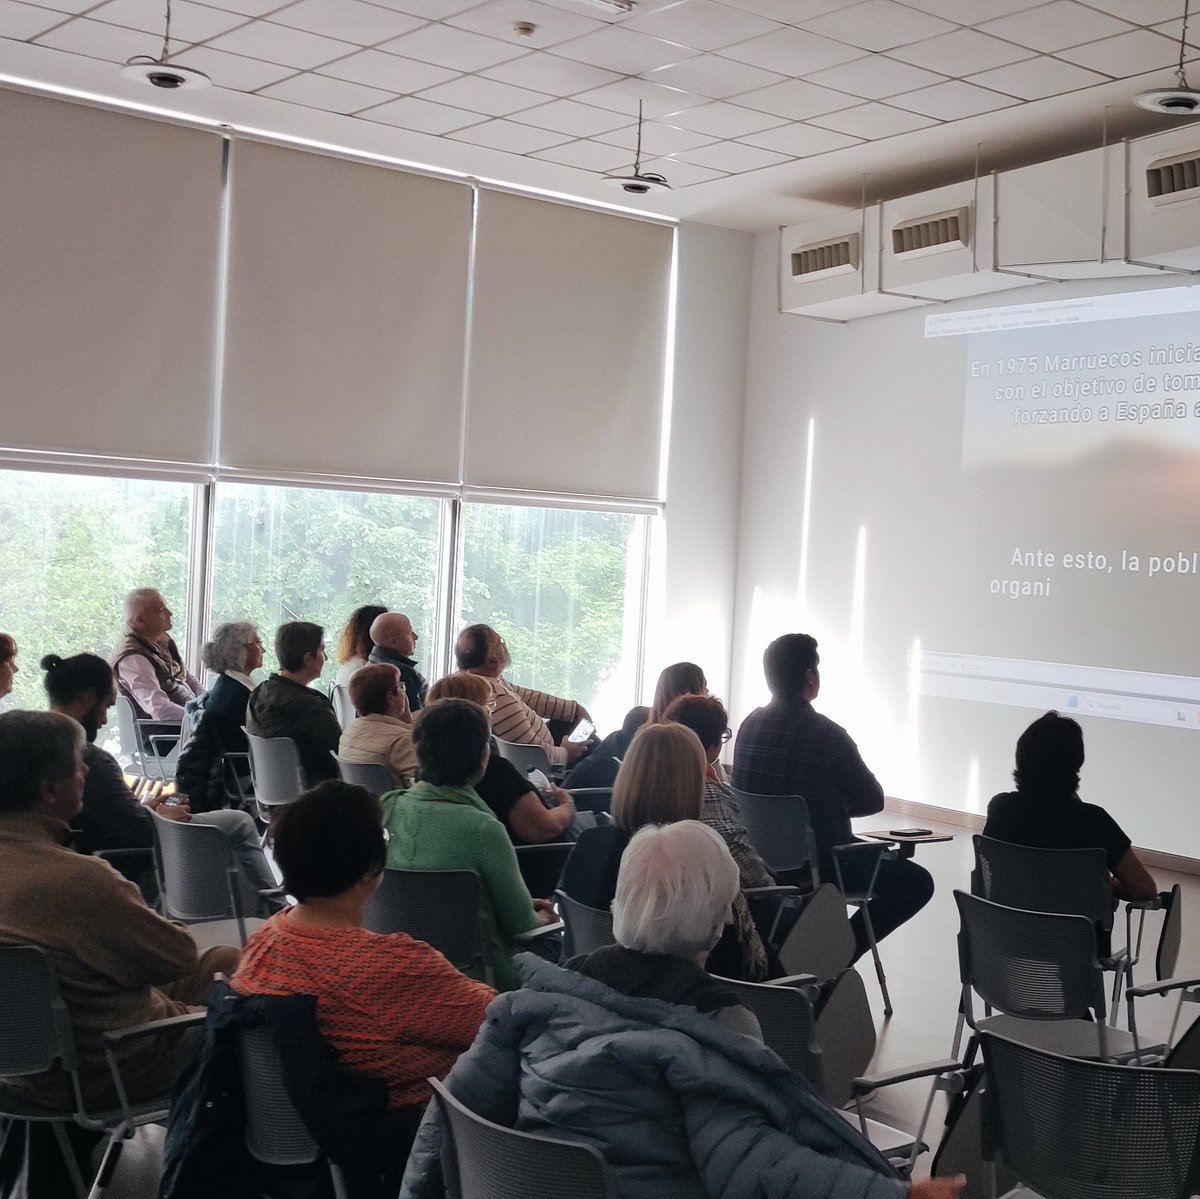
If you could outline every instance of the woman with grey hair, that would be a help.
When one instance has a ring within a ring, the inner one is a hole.
[[[239,785],[244,792],[248,785],[248,766],[233,774],[234,767],[225,763],[225,754],[246,754],[248,745],[243,731],[250,694],[255,685],[250,675],[263,664],[264,650],[257,626],[247,621],[234,621],[218,625],[200,651],[205,666],[219,677],[197,702],[195,728],[180,754],[176,775],[176,788],[187,796],[193,813],[223,808]]]

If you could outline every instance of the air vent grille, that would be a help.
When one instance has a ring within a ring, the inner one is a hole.
[[[902,223],[892,228],[893,253],[898,256],[915,254],[949,248],[965,247],[969,241],[969,209],[965,207],[959,209]]]
[[[1200,155],[1194,152],[1188,155],[1154,162],[1146,170],[1147,197],[1161,203],[1170,200],[1183,199],[1200,193]]]
[[[803,278],[826,272],[841,272],[858,270],[859,256],[859,235],[855,233],[846,237],[800,247],[791,253],[791,270],[793,278]]]

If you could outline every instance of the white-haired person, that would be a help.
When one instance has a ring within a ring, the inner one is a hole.
[[[249,697],[255,685],[250,675],[264,664],[264,649],[258,627],[250,621],[233,621],[218,625],[200,651],[204,665],[218,677],[198,702],[198,721],[193,735],[181,751],[175,779],[178,790],[187,795],[191,809],[196,812],[221,809],[236,790],[231,772],[237,768],[224,762],[225,754],[245,754],[248,748],[244,731]],[[238,771],[244,791],[249,787],[248,765]]]
[[[720,836],[698,821],[684,820],[663,826],[645,826],[633,836],[622,860],[613,909],[616,944],[557,967],[525,954],[517,959],[524,986],[494,1001],[477,1039],[445,1080],[450,1091],[476,1114],[527,1132],[583,1142],[600,1150],[611,1170],[618,1199],[916,1199],[949,1199],[961,1191],[964,1179],[906,1183],[863,1137],[754,1036],[754,1019],[700,966],[719,935],[739,879],[737,868]],[[422,1123],[401,1188],[401,1199],[429,1199],[441,1193],[439,1114],[432,1108]]]

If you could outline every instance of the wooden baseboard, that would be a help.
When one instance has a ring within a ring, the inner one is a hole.
[[[985,821],[982,815],[954,810],[890,796],[886,798],[886,809],[905,816],[964,829],[974,833],[982,831]],[[1190,876],[1200,876],[1200,859],[1140,847],[1136,847],[1138,855],[1148,868],[1156,868]]]

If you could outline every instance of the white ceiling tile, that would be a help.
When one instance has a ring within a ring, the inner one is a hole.
[[[378,88],[395,93],[410,93],[423,90],[458,77],[457,73],[451,70],[376,50],[364,50],[324,65],[319,70],[320,74]]]
[[[1141,25],[1150,25],[1173,18],[1181,18],[1182,8],[1182,0],[1082,0],[1087,6],[1098,9]]]
[[[740,173],[777,165],[788,160],[788,155],[732,141],[725,141],[674,155],[677,159],[700,166],[732,173]]]
[[[498,81],[526,87],[555,96],[570,96],[622,79],[617,73],[545,53],[528,55],[480,72],[484,76]]]
[[[1170,39],[1149,30],[1134,31],[1061,51],[1058,56],[1082,66],[1120,78],[1127,78],[1137,74],[1177,65],[1178,59],[1178,44]]]
[[[1010,96],[1001,94],[979,86],[955,80],[928,88],[890,98],[890,104],[940,120],[951,121],[1011,106],[1019,102]]]
[[[667,125],[647,122],[642,131],[643,152],[645,156],[664,156],[689,150],[712,143],[715,139],[709,136]],[[624,149],[629,162],[633,161],[636,144],[636,130],[632,127],[600,135],[595,139]]]
[[[747,137],[738,140],[760,148],[770,150],[791,157],[804,157],[840,149],[858,143],[861,139],[856,136],[803,124],[791,124]]]
[[[293,73],[291,68],[213,49],[206,46],[196,46],[172,58],[181,65],[194,67],[208,74],[216,86],[233,90],[251,92],[278,81]]]
[[[804,22],[805,29],[869,50],[878,52],[950,31],[955,27],[949,22],[888,0],[866,0],[861,3]]]
[[[1028,100],[1032,100],[1060,94],[1109,81],[1107,77],[1050,57],[1040,56],[1028,60],[974,75],[970,82]]]
[[[605,23],[581,12],[569,12],[530,0],[493,0],[447,19],[449,24],[507,41],[514,41],[525,48],[534,49],[543,48],[603,28]],[[537,27],[531,36],[520,38],[513,31],[514,23],[529,22]]]
[[[589,140],[577,140],[534,153],[533,157],[601,174],[607,174],[622,168],[626,163],[627,155],[619,148]]]
[[[696,94],[721,99],[783,81],[784,77],[773,72],[713,55],[706,55],[661,68],[648,74],[649,80]]]
[[[33,5],[40,8],[45,8],[65,14],[77,15],[95,6],[97,0],[30,0]],[[275,0],[276,7],[279,0]]]
[[[523,123],[577,138],[587,137],[629,125],[629,116],[571,100],[561,99],[522,111],[516,119]]]
[[[356,0],[299,0],[269,17],[271,22],[326,36],[334,37],[366,46],[392,38],[421,27],[424,22],[419,18]],[[112,0],[117,4],[130,0]]]
[[[1155,30],[1160,33],[1171,38],[1175,45],[1179,46],[1182,24],[1182,18],[1178,18],[1172,21],[1156,25]],[[1194,48],[1200,48],[1200,20],[1196,21],[1189,20],[1187,39],[1187,46]]]
[[[773,31],[778,27],[775,23],[761,17],[708,0],[683,0],[681,2],[645,15],[639,14],[623,23],[623,27],[703,50],[714,50]]]
[[[936,70],[945,69],[959,77],[1031,57],[1033,51],[970,29],[961,29],[950,33],[889,51],[889,56],[920,66]]]
[[[84,18],[76,18],[39,36],[34,41],[38,44],[89,57],[108,61],[114,64],[122,63],[131,57],[143,55],[156,56],[161,52],[162,38],[149,33],[91,21]]]
[[[566,140],[563,135],[504,120],[493,120],[446,135],[455,140],[517,154],[528,154]]]
[[[422,92],[421,98],[463,109],[493,116],[501,116],[545,102],[546,96],[529,90],[478,77],[465,76]]]
[[[641,79],[628,78],[619,80],[579,95],[580,101],[636,116],[641,102],[646,119],[657,119],[707,102],[707,98],[689,93],[677,88],[670,88]]]
[[[548,5],[572,13],[584,13],[607,24],[622,24],[630,18],[628,13],[604,4],[597,4],[590,0],[541,0]],[[644,13],[678,2],[678,0],[637,0],[637,12]]]
[[[659,174],[666,178],[672,189],[679,189],[726,177],[728,173],[694,165],[672,158],[662,158],[641,164],[643,171]]]
[[[19,40],[27,40],[45,32],[66,19],[66,14],[28,4],[18,3],[13,0],[0,0],[0,38]]]
[[[779,84],[738,96],[737,104],[793,120],[802,120],[808,117],[844,108],[849,100],[845,94],[799,80],[789,80]]]
[[[637,75],[696,55],[696,50],[619,27],[609,26],[604,29],[557,46],[554,53],[564,57],[615,71],[620,74]]]
[[[281,0],[204,0],[207,6],[255,17],[264,15],[281,7]]]
[[[430,24],[416,31],[382,44],[380,48],[389,52],[463,72],[476,71],[528,53],[527,49],[468,31],[441,24]]]
[[[844,6],[847,0],[723,0],[729,5],[782,23],[794,25],[805,20]]]
[[[242,15],[180,0],[172,5],[171,42],[193,43],[207,40],[244,23],[246,18]],[[162,35],[165,6],[158,0],[111,0],[88,12],[88,19]]]
[[[816,71],[862,57],[863,51],[803,30],[785,27],[770,34],[729,47],[722,51],[722,56],[781,73],[790,77],[800,77]]]
[[[360,118],[396,126],[414,131],[440,135],[480,122],[479,115],[413,97],[404,97],[360,113]]]
[[[353,47],[347,43],[256,20],[209,42],[215,48],[301,69],[307,69],[343,56],[352,51]]]
[[[755,110],[744,108],[730,103],[717,101],[684,111],[671,117],[671,124],[721,138],[736,138],[781,124],[781,118]]]
[[[906,5],[932,15],[943,17],[961,25],[971,25],[1033,7],[1045,2],[1045,0],[903,0]]]
[[[309,73],[297,75],[262,90],[259,94],[331,112],[349,114],[396,98],[394,93]]]
[[[867,140],[876,140],[927,127],[936,123],[935,119],[879,103],[870,103],[812,118],[811,124]]]
[[[1054,0],[1047,4],[979,25],[982,31],[1045,53],[1129,31],[1131,25],[1072,0]]]
[[[946,75],[925,70],[881,55],[877,54],[809,75],[808,80],[820,86],[826,86],[866,99],[877,99],[945,81]]]
[[[390,8],[429,20],[443,20],[476,5],[480,0],[373,0],[383,6]]]

